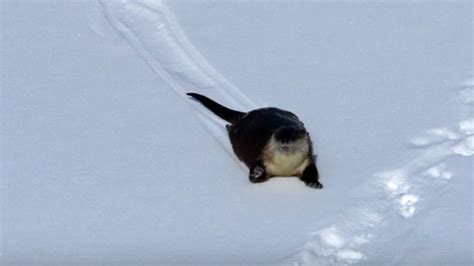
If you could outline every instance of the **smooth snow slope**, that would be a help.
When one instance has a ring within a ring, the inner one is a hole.
[[[48,1],[36,2],[2,1],[2,263],[174,263],[367,264],[473,263],[472,224],[473,87],[472,78],[472,3],[383,3],[267,2],[113,1],[103,0],[83,2]],[[244,110],[268,104],[290,109],[301,116],[315,139],[324,190],[309,189],[295,179],[279,178],[256,186],[248,183],[245,170],[231,154],[221,122],[182,95],[188,90],[202,92],[231,107]]]

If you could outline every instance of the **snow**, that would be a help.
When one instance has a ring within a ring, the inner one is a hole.
[[[7,1],[2,1],[1,78],[2,101],[1,206],[1,259],[3,264],[155,264],[217,264],[364,265],[473,264],[472,188],[474,144],[471,1],[420,3],[393,2],[335,3],[312,1],[280,2],[123,0],[73,1]],[[270,105],[294,111],[304,121],[314,140],[323,190],[310,189],[295,178],[276,178],[261,184],[248,183],[247,170],[232,153],[223,122],[184,95],[190,91],[202,93],[234,109],[245,110]]]

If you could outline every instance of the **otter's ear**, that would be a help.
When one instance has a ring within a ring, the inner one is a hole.
[[[309,136],[309,132],[307,131],[305,131],[307,130],[303,128],[299,130],[298,131],[298,135],[301,136]]]

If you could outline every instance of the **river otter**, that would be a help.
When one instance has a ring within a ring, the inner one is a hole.
[[[324,186],[319,182],[319,175],[316,164],[310,137],[303,124],[295,114],[281,109],[272,107],[256,109],[246,113],[230,109],[219,104],[205,96],[195,93],[187,93],[219,117],[230,123],[226,127],[234,152],[238,158],[249,167],[249,180],[254,183],[263,182],[274,176],[296,176],[307,185],[311,187],[320,189]]]

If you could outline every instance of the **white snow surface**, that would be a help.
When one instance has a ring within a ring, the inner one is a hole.
[[[1,123],[1,264],[88,264],[153,264],[382,265],[473,265],[473,207],[474,103],[472,1],[434,2],[348,2],[304,1],[284,2],[117,0],[62,1],[58,0],[28,1],[1,1]],[[204,94],[231,108],[243,111],[265,106],[278,106],[298,114],[312,135],[324,190],[311,189],[295,178],[276,178],[261,184],[248,183],[247,170],[233,155],[222,121],[184,95],[191,91]]]

